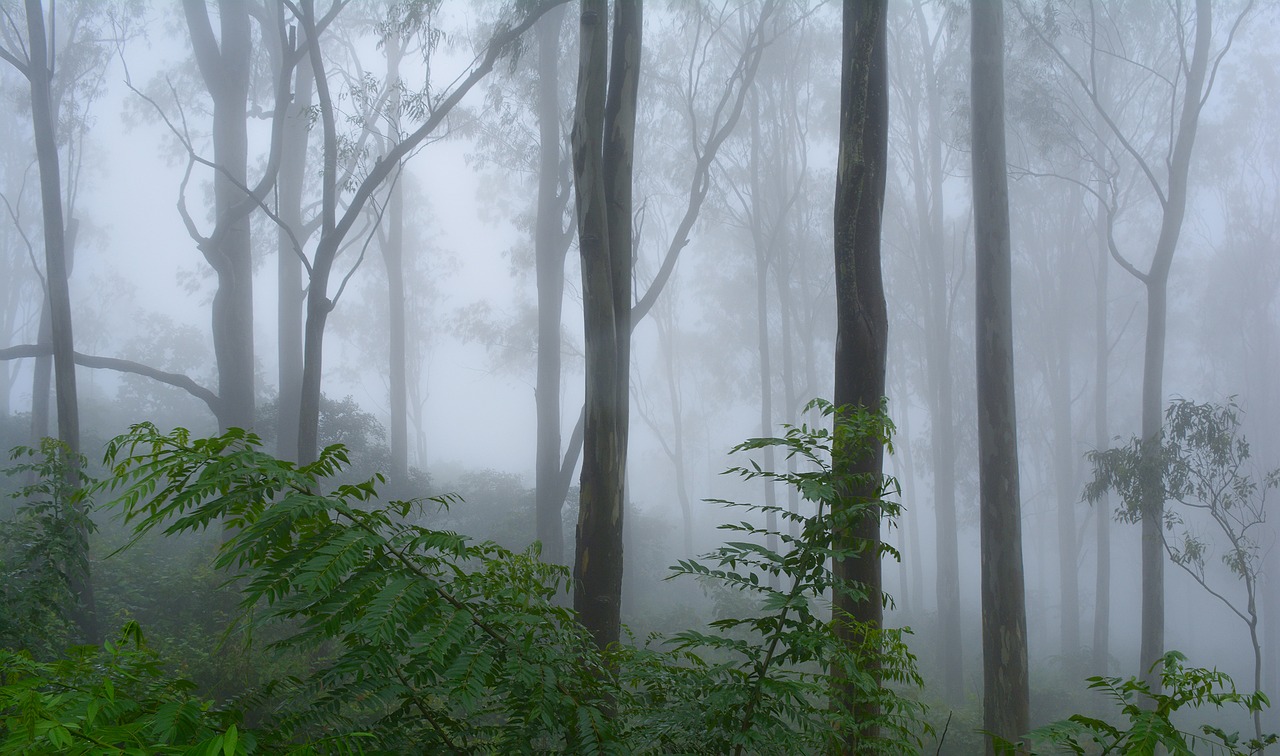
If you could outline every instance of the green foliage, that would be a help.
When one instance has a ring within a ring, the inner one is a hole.
[[[839,414],[823,403],[836,429],[790,428],[783,439],[752,439],[739,452],[777,446],[805,462],[806,472],[773,473],[753,464],[730,471],[746,479],[766,477],[796,486],[816,510],[813,515],[725,502],[754,513],[771,512],[800,526],[800,536],[760,529],[746,522],[725,526],[739,538],[675,569],[737,597],[734,611],[705,628],[600,652],[563,602],[567,570],[541,562],[536,547],[521,552],[413,523],[418,501],[378,501],[379,478],[329,487],[347,461],[343,447],[330,446],[313,465],[295,465],[264,454],[258,437],[237,429],[207,440],[141,423],[108,445],[110,476],[99,488],[111,489],[133,542],[153,534],[195,545],[203,531],[222,531],[210,567],[239,597],[234,621],[240,636],[294,665],[262,687],[233,696],[219,707],[192,694],[195,685],[173,675],[130,620],[120,641],[99,648],[73,647],[59,662],[34,662],[26,652],[6,653],[0,687],[3,752],[55,750],[89,753],[413,752],[738,753],[804,752],[829,746],[850,729],[877,725],[879,739],[864,739],[866,752],[919,752],[922,708],[868,672],[872,663],[892,686],[921,684],[900,632],[862,628],[863,647],[851,649],[837,639],[826,613],[835,592],[865,593],[836,580],[827,563],[867,545],[843,546],[836,535],[856,518],[894,509],[880,497],[856,501],[838,497],[855,482],[830,469],[831,450],[887,442],[889,424],[882,414]],[[879,702],[880,719],[863,723],[830,702],[835,679],[853,680],[858,700]],[[52,501],[65,474],[52,465],[38,471]],[[772,534],[785,545],[782,552],[758,545]],[[456,500],[441,497],[430,505],[446,508]]]
[[[276,686],[289,699],[283,716],[271,725],[273,737],[291,741],[337,731],[335,746],[393,751],[520,751],[529,747],[583,751],[606,749],[612,739],[602,705],[610,672],[569,610],[552,603],[568,578],[563,568],[542,564],[535,551],[516,553],[445,531],[431,530],[404,522],[416,502],[376,503],[375,480],[322,492],[320,482],[347,461],[341,447],[327,447],[314,464],[299,466],[262,454],[257,437],[235,429],[217,438],[192,440],[182,429],[164,435],[146,424],[112,443],[108,453],[126,517],[141,533],[158,527],[171,534],[223,525],[230,535],[214,561],[242,589],[242,606],[255,627],[272,626],[284,632],[276,648],[328,650],[314,670]]]
[[[139,626],[128,622],[116,642],[108,642],[100,649],[90,646],[73,647],[57,662],[37,662],[25,653],[0,650],[0,753],[121,754],[179,754],[231,756],[255,752],[256,742],[253,733],[240,730],[232,713],[215,711],[211,702],[194,697],[192,683],[167,676],[155,654],[145,646]]]
[[[18,446],[9,454],[13,464],[5,472],[22,482],[12,497],[19,502],[12,518],[0,523],[0,648],[26,649],[37,658],[51,658],[70,641],[74,631],[72,613],[77,598],[72,591],[72,575],[88,572],[88,535],[95,529],[84,505],[84,487],[90,480],[83,474],[84,458],[73,459],[64,443],[45,437],[39,449]]]
[[[838,472],[831,463],[833,449],[843,449],[856,458],[876,444],[888,445],[892,426],[883,412],[836,408],[821,400],[811,405],[833,420],[833,430],[790,425],[782,438],[753,438],[733,449],[738,453],[776,446],[804,472],[766,471],[754,462],[727,471],[745,480],[766,479],[794,486],[815,511],[812,515],[793,513],[789,509],[719,500],[715,503],[799,524],[797,537],[785,529],[773,531],[744,521],[720,526],[742,540],[729,541],[699,560],[680,561],[674,575],[691,575],[716,588],[734,591],[749,598],[755,612],[712,621],[709,632],[690,630],[675,634],[669,642],[686,665],[672,665],[670,659],[642,659],[644,672],[627,680],[643,692],[637,733],[673,752],[726,753],[798,753],[833,749],[847,731],[861,732],[860,752],[917,752],[922,745],[923,707],[893,687],[880,685],[868,671],[874,663],[885,682],[917,689],[923,684],[900,631],[860,626],[864,646],[852,650],[838,638],[829,619],[832,593],[842,593],[860,601],[867,595],[864,587],[836,579],[830,560],[851,556],[869,544],[840,545],[859,518],[894,514],[898,507],[886,498],[897,489],[892,478]],[[853,680],[858,703],[877,702],[880,715],[869,721],[857,721],[847,708],[823,704],[839,680]],[[869,487],[879,495],[861,501],[841,496],[841,492]],[[777,552],[762,544],[775,536],[784,546]],[[699,687],[701,696],[671,694]],[[865,737],[875,727],[878,737]]]
[[[1185,666],[1186,656],[1171,650],[1153,668],[1160,667],[1164,693],[1153,694],[1148,684],[1138,678],[1089,677],[1089,688],[1101,691],[1116,704],[1126,724],[1117,726],[1097,718],[1078,715],[1033,730],[1026,739],[1033,752],[1048,747],[1077,754],[1094,753],[1100,748],[1102,754],[1155,754],[1160,747],[1171,756],[1194,756],[1198,754],[1228,754],[1232,756],[1260,753],[1266,746],[1277,742],[1277,736],[1272,734],[1245,740],[1237,733],[1228,733],[1217,727],[1203,725],[1196,731],[1183,731],[1173,721],[1176,712],[1189,708],[1238,706],[1253,714],[1270,705],[1262,692],[1240,693],[1229,676],[1219,671]],[[1005,753],[1025,752],[1004,741],[1000,746]]]

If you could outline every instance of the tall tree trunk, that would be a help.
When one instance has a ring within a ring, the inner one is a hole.
[[[574,174],[583,283],[582,287],[586,360],[586,393],[583,456],[574,576],[574,609],[601,649],[619,640],[623,557],[623,514],[628,422],[631,262],[631,179],[637,86],[640,62],[641,2],[621,2],[614,7],[613,49],[607,77],[608,9],[604,0],[583,0],[580,20],[581,48],[573,142]]]
[[[747,209],[755,256],[758,365],[760,385],[760,437],[770,437],[773,432],[773,396],[769,322],[768,281],[772,234],[765,231],[766,215],[770,205],[761,175],[761,141],[759,97],[754,95],[750,97],[749,121],[751,130],[750,155],[751,206]],[[776,489],[773,479],[766,476],[762,479],[766,516],[766,529],[771,532],[766,538],[766,547],[775,553],[779,545],[777,534]],[[764,470],[776,470],[774,448],[770,445],[763,449]],[[768,578],[769,586],[779,588],[779,576],[771,574]],[[780,213],[777,218],[767,219],[771,223],[784,223],[784,216]],[[770,182],[783,181],[784,177],[776,174],[770,177]]]
[[[1110,259],[1108,239],[1109,209],[1105,200],[1100,195],[1095,220],[1095,244],[1098,256],[1096,278],[1094,358],[1095,362],[1094,425],[1096,449],[1103,450],[1110,446],[1108,413],[1109,375],[1108,291]],[[1112,512],[1109,496],[1104,496],[1097,504],[1097,557],[1093,638],[1092,674],[1103,675],[1108,674],[1111,583],[1111,544],[1110,527]],[[1099,191],[1107,191],[1101,181]]]
[[[1190,165],[1204,91],[1212,33],[1212,0],[1196,0],[1196,27],[1194,48],[1186,79],[1184,100],[1169,162],[1167,195],[1164,203],[1161,226],[1150,268],[1143,279],[1147,290],[1147,319],[1142,388],[1142,432],[1145,454],[1156,455],[1163,421],[1163,378],[1167,323],[1167,297],[1168,279],[1186,210]],[[1153,476],[1143,485],[1142,520],[1142,590],[1141,673],[1156,694],[1163,690],[1159,670],[1153,667],[1165,651],[1164,569],[1165,559],[1163,543],[1164,505],[1161,482]],[[1155,471],[1158,467],[1151,458],[1145,469]]]
[[[1080,482],[1077,474],[1079,455],[1076,450],[1071,411],[1072,387],[1071,330],[1058,323],[1050,326],[1053,353],[1044,361],[1048,368],[1046,380],[1052,417],[1054,476],[1057,493],[1056,513],[1060,610],[1060,647],[1066,670],[1074,677],[1080,658],[1080,611],[1078,561],[1079,549],[1075,508],[1080,497]],[[1076,249],[1072,240],[1076,238],[1075,209],[1082,205],[1081,191],[1074,187],[1068,194],[1067,207],[1073,208],[1071,213],[1063,213],[1057,264],[1053,278],[1061,283],[1069,282]],[[1075,297],[1066,286],[1059,286],[1051,312],[1064,319],[1069,317],[1069,308]]]
[[[972,5],[971,65],[974,205],[978,407],[984,691],[984,726],[987,732],[1014,742],[1029,729],[1029,689],[1014,381],[1011,291],[1011,259],[1004,110],[1003,43],[1003,3],[999,0]],[[987,736],[987,753],[994,753],[994,740]]]
[[[79,484],[77,464],[80,451],[80,434],[74,350],[62,192],[57,141],[57,126],[51,94],[52,58],[46,34],[43,10],[40,0],[25,0],[29,53],[26,74],[30,84],[32,121],[40,181],[45,253],[46,279],[57,415],[58,438],[68,449],[66,478],[73,488]],[[68,566],[68,583],[77,603],[71,613],[84,641],[93,644],[101,642],[88,556],[84,553],[84,570]],[[88,533],[82,529],[77,535],[84,549],[88,549]]]
[[[381,246],[388,286],[389,361],[389,380],[391,479],[396,486],[406,486],[408,482],[408,440],[406,307],[404,277],[404,197],[402,180],[403,162],[392,180],[386,215],[387,230]],[[401,37],[393,31],[386,37],[384,47],[387,63],[387,86],[392,92],[388,106],[391,122],[391,131],[397,142],[401,137],[401,123],[400,64],[403,53]]]
[[[943,153],[943,107],[937,72],[936,41],[931,35],[921,0],[916,0],[914,12],[916,34],[922,54],[927,126],[920,138],[920,148],[914,152],[916,181],[915,203],[924,241],[923,260],[927,298],[925,312],[926,352],[933,480],[936,567],[935,590],[937,598],[939,640],[936,649],[938,667],[942,673],[942,693],[947,702],[958,703],[963,699],[963,659],[960,575],[956,497],[956,455],[954,409],[954,382],[952,374],[952,295],[947,282]]]
[[[220,33],[215,40],[206,0],[182,0],[196,61],[213,102],[213,135],[214,161],[220,168],[214,179],[214,211],[219,229],[203,252],[216,274],[218,283],[212,306],[212,335],[219,379],[220,426],[251,428],[254,421],[254,357],[252,264],[248,213],[241,212],[232,217],[232,209],[244,201],[248,158],[247,101],[252,52],[251,31],[247,0],[222,0],[217,9]]]
[[[302,199],[306,173],[310,117],[314,86],[310,60],[303,55],[297,66],[293,103],[286,116],[278,181],[278,214],[285,227],[277,230],[278,283],[277,312],[279,383],[276,456],[296,461],[298,446],[299,410],[303,355],[303,282],[302,249],[294,246],[294,239],[300,247],[305,241]]]
[[[33,364],[30,433],[33,444],[49,435],[50,423],[50,405],[53,357],[52,353],[36,357]],[[52,327],[48,292],[46,287],[43,297],[37,333],[37,345],[44,347],[52,344]]]
[[[834,215],[834,261],[837,314],[834,403],[839,407],[852,406],[878,412],[884,398],[888,322],[880,259],[882,216],[886,177],[888,118],[886,37],[887,33],[887,0],[845,0],[843,13],[840,127]],[[836,561],[833,567],[837,578],[859,584],[866,593],[862,601],[837,593],[832,611],[837,635],[851,648],[861,648],[864,634],[861,624],[878,631],[883,621],[879,510],[859,519],[849,532],[840,534],[835,547],[860,549],[859,555]],[[841,681],[833,692],[838,706],[850,707],[865,727],[844,737],[841,752],[857,754],[862,737],[875,738],[879,731],[871,722],[879,713],[875,702],[860,694],[852,681]],[[853,459],[849,449],[833,449],[833,464],[844,472],[866,476],[868,484],[848,493],[849,503],[878,498],[884,448],[877,447],[873,453]],[[873,666],[871,673],[879,680],[879,668]]]
[[[549,11],[535,28],[538,45],[538,68],[539,176],[535,238],[535,260],[538,307],[538,340],[535,395],[536,411],[535,505],[537,538],[542,544],[542,559],[557,564],[565,563],[562,511],[565,497],[561,481],[573,472],[562,473],[561,388],[562,343],[561,338],[565,260],[570,236],[564,233],[562,217],[568,194],[561,163],[562,135],[559,90],[559,62],[560,38],[566,9],[562,6]]]

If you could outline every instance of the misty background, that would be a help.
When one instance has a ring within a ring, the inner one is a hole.
[[[651,304],[634,329],[624,620],[639,633],[715,612],[713,596],[660,582],[668,565],[719,541],[715,526],[731,515],[702,499],[785,500],[789,493],[722,476],[732,445],[805,420],[808,400],[831,395],[835,332],[831,219],[839,100],[839,10],[824,4],[785,1],[768,20],[768,43],[747,81],[741,67],[760,2],[651,4],[646,10],[636,137],[635,300]],[[1164,2],[1027,2],[1006,8],[1015,345],[1028,629],[1036,718],[1070,713],[1085,675],[1138,673],[1139,526],[1114,520],[1115,497],[1095,505],[1082,499],[1093,472],[1087,455],[1139,434],[1146,293],[1121,259],[1145,271],[1162,218],[1163,184],[1189,9],[1172,19]],[[349,442],[357,475],[386,471],[397,493],[464,495],[448,517],[517,548],[535,540],[540,285],[536,265],[540,71],[556,70],[563,143],[558,226],[564,236],[557,456],[568,454],[583,398],[581,286],[567,164],[577,59],[575,13],[559,10],[538,24],[556,29],[550,49],[529,36],[516,56],[502,60],[374,192],[334,260],[323,359],[320,443]],[[903,516],[885,536],[903,557],[884,566],[888,624],[908,627],[931,695],[959,707],[981,692],[972,249],[968,143],[968,27],[964,3],[890,1],[890,167],[885,211],[884,270],[890,317],[888,408],[898,430],[887,468],[900,481]],[[214,170],[190,157],[213,159],[212,107],[179,3],[62,1],[53,37],[64,85],[55,89],[66,215],[75,228],[69,283],[76,352],[143,364],[219,390],[211,312],[220,282],[177,209],[179,193],[199,234],[214,229]],[[1280,63],[1274,3],[1217,2],[1212,87],[1199,118],[1185,219],[1169,278],[1164,398],[1238,404],[1258,474],[1280,465]],[[326,62],[341,144],[339,168],[353,189],[400,136],[422,123],[471,66],[504,9],[494,2],[434,4],[429,20],[396,37],[397,70],[389,75],[389,23],[406,5],[352,2],[326,33]],[[26,80],[0,65],[0,195],[0,347],[39,344],[44,275],[39,189]],[[282,364],[279,343],[300,339],[301,321],[282,327],[281,302],[301,313],[301,288],[280,279],[282,247],[274,222],[258,211],[250,216],[252,291],[252,426],[282,458],[296,456],[276,425],[297,366]],[[77,373],[84,451],[93,460],[108,438],[143,419],[211,434],[222,425],[202,399],[139,374],[80,366]],[[1254,661],[1245,625],[1188,575],[1167,566],[1167,644],[1251,687]],[[52,432],[56,418],[32,408],[52,389],[36,358],[0,362],[0,419],[6,448]],[[1257,529],[1264,692],[1280,688],[1280,561],[1274,516]],[[262,176],[271,140],[272,65],[263,25],[255,19],[248,82],[247,179]],[[393,409],[387,249],[392,214],[401,217],[405,330],[404,405]],[[1205,580],[1238,603],[1244,586],[1220,559],[1227,549],[1210,522],[1186,512],[1186,526],[1209,543]],[[318,116],[312,109],[293,115],[308,133],[299,204],[308,223],[321,201]],[[568,490],[563,537],[572,544],[577,475]],[[1097,114],[1101,108],[1128,137],[1123,144]],[[0,40],[12,48],[16,27],[7,19]],[[405,439],[392,437],[396,417],[405,419]],[[301,244],[314,260],[317,234]],[[392,472],[397,450],[409,469]]]

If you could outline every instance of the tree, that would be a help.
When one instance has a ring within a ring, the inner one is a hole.
[[[887,1],[845,0],[843,14],[839,149],[836,177],[834,255],[837,313],[834,405],[873,413],[884,400],[888,323],[880,260],[881,225],[887,166],[888,121],[887,40]],[[838,592],[833,603],[833,620],[839,636],[851,649],[863,645],[866,625],[878,629],[882,624],[880,524],[878,508],[849,524],[850,531],[837,536],[835,547],[852,549],[857,555],[836,560],[834,575],[864,588],[862,600]],[[833,450],[833,466],[839,472],[857,475],[865,483],[843,492],[836,509],[878,499],[884,447],[878,446],[863,455],[855,449],[838,447]],[[833,692],[838,706],[854,708],[859,721],[873,720],[879,712],[875,701],[859,700],[853,680],[840,680]],[[843,752],[856,754],[861,738],[876,738],[875,727],[863,732],[849,732],[843,744]],[[870,672],[879,683],[879,669]]]
[[[947,229],[945,177],[953,154],[947,146],[944,89],[940,76],[960,44],[946,17],[931,21],[922,1],[916,0],[900,25],[891,25],[895,58],[891,71],[895,105],[903,110],[894,127],[905,131],[894,143],[907,154],[899,157],[903,165],[896,173],[910,178],[912,215],[903,223],[916,240],[912,278],[921,289],[919,317],[925,348],[922,358],[927,379],[926,400],[930,421],[930,460],[932,464],[936,562],[935,590],[937,598],[939,638],[936,649],[943,693],[949,701],[961,701],[963,694],[963,659],[957,507],[956,438],[955,425],[953,359],[958,271],[954,270]]]
[[[601,649],[618,642],[620,629],[623,515],[628,426],[632,259],[632,163],[642,24],[640,1],[614,5],[611,57],[609,53],[608,8],[605,0],[584,0],[580,17],[580,58],[572,145],[585,329],[586,385],[583,452],[574,576],[574,609]]]
[[[40,0],[25,0],[26,30],[26,56],[24,60],[6,47],[0,47],[0,57],[9,63],[29,81],[31,97],[31,116],[40,178],[44,241],[45,281],[49,309],[58,423],[58,438],[67,447],[67,481],[74,489],[79,483],[76,461],[80,452],[79,412],[66,252],[66,230],[63,213],[63,195],[57,141],[57,124],[52,96],[52,83],[55,61],[47,35],[44,11]],[[86,641],[97,643],[99,636],[92,584],[86,557],[83,570],[74,570],[69,580],[78,604],[74,617]],[[80,541],[87,546],[87,537]]]
[[[1164,414],[1164,429],[1155,441],[1156,449],[1149,449],[1151,441],[1135,437],[1126,446],[1090,453],[1095,475],[1084,492],[1089,501],[1100,502],[1109,490],[1118,494],[1123,502],[1116,516],[1131,523],[1142,519],[1149,480],[1157,480],[1162,501],[1180,504],[1181,510],[1164,509],[1160,532],[1163,549],[1170,559],[1247,626],[1254,657],[1254,692],[1262,692],[1263,654],[1259,634],[1258,590],[1264,551],[1260,538],[1266,521],[1268,492],[1280,487],[1280,467],[1255,478],[1250,469],[1251,450],[1248,441],[1240,432],[1239,408],[1231,399],[1221,405],[1178,400],[1171,403]],[[1199,527],[1206,518],[1223,538],[1220,560],[1243,585],[1244,597],[1230,596],[1206,570],[1206,560],[1214,553],[1214,542],[1199,534]],[[1256,738],[1262,738],[1261,710],[1252,711]],[[1145,468],[1154,462],[1156,470]]]
[[[562,141],[559,57],[561,35],[566,14],[563,7],[550,11],[536,26],[537,56],[538,185],[534,243],[537,286],[538,336],[535,400],[537,421],[535,462],[536,530],[546,560],[559,564],[565,561],[562,510],[580,446],[581,423],[569,445],[571,457],[562,457],[561,423],[562,321],[566,255],[572,239],[572,226],[565,228],[563,217],[571,195]]]
[[[183,8],[195,57],[213,104],[213,161],[220,167],[214,177],[214,216],[217,220],[217,232],[200,242],[201,251],[217,276],[218,284],[212,307],[212,331],[218,370],[218,394],[224,410],[219,422],[225,427],[252,428],[254,419],[253,269],[250,244],[249,213],[253,208],[242,191],[248,180],[247,106],[252,56],[251,20],[247,0],[225,0],[217,6],[219,33],[215,36],[206,0],[183,0]]]
[[[1168,15],[1144,32],[1159,41],[1172,40],[1172,47],[1135,45],[1132,52],[1125,49],[1121,25],[1115,16],[1100,17],[1091,0],[1082,9],[1071,5],[1072,23],[1065,24],[1048,14],[1030,25],[1038,38],[1047,45],[1070,79],[1078,85],[1134,165],[1144,175],[1160,208],[1160,226],[1148,266],[1144,271],[1114,247],[1112,257],[1146,288],[1147,303],[1141,407],[1142,438],[1155,439],[1161,431],[1169,275],[1186,213],[1191,163],[1201,112],[1212,91],[1219,65],[1229,50],[1236,33],[1254,4],[1249,0],[1238,13],[1221,48],[1213,52],[1213,0],[1196,0],[1194,14],[1183,14],[1180,6],[1167,6]],[[1164,652],[1164,567],[1162,527],[1164,502],[1160,501],[1158,481],[1150,479],[1142,510],[1142,627],[1139,665],[1153,693],[1161,693],[1161,681],[1154,666]],[[1148,86],[1138,96],[1127,99],[1169,114],[1170,121],[1150,131],[1147,116],[1132,122],[1136,109],[1106,102],[1099,91],[1099,58],[1107,58],[1122,65]],[[1081,30],[1087,59],[1081,63],[1068,57],[1064,45],[1050,34],[1066,28]],[[1155,470],[1155,459],[1143,469]],[[1151,59],[1140,59],[1144,51]]]
[[[978,405],[984,689],[984,727],[987,732],[987,753],[994,753],[993,736],[1013,740],[1029,728],[1029,690],[1014,387],[1010,239],[1007,163],[1005,154],[1003,4],[999,1],[976,3],[971,9],[971,113],[973,156]]]
[[[491,71],[499,58],[511,51],[520,38],[548,10],[566,0],[548,0],[533,6],[518,20],[499,23],[481,55],[454,87],[429,98],[424,121],[384,152],[356,182],[345,207],[339,207],[343,187],[338,180],[339,144],[334,100],[330,91],[318,32],[343,4],[335,3],[323,19],[317,17],[313,0],[304,0],[294,11],[307,41],[306,49],[315,78],[317,109],[322,129],[322,187],[319,236],[314,254],[308,264],[309,278],[305,311],[303,361],[299,417],[298,459],[303,462],[313,461],[317,454],[324,335],[327,319],[342,291],[341,284],[332,296],[328,286],[338,257],[366,206],[394,171],[400,170],[403,161],[440,127],[464,96]]]

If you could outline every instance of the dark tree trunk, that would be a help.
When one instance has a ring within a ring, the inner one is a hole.
[[[581,49],[573,143],[574,171],[583,284],[586,362],[586,393],[583,454],[574,578],[574,609],[601,649],[619,640],[623,553],[623,511],[628,422],[631,262],[631,174],[640,47],[641,3],[624,1],[615,7],[612,56],[607,77],[608,11],[605,0],[584,0],[580,17]]]
[[[1011,287],[1011,260],[1003,86],[1003,5],[1000,1],[975,3],[971,8],[973,183],[974,204],[977,360],[984,691],[984,727],[988,733],[1015,742],[1028,730],[1029,689],[1013,362]],[[987,737],[987,753],[994,753],[994,741]]]
[[[835,198],[834,261],[837,313],[834,402],[838,407],[853,406],[879,412],[884,397],[888,322],[880,259],[882,216],[886,177],[888,118],[886,39],[887,33],[886,0],[845,0],[843,11],[840,136]],[[832,612],[837,633],[852,649],[862,646],[863,631],[844,618],[879,629],[883,618],[879,512],[864,517],[838,538],[836,548],[860,548],[860,555],[835,562],[836,577],[860,585],[866,596],[859,601],[838,593]],[[883,448],[861,458],[850,458],[849,450],[835,449],[833,463],[845,473],[864,474],[874,481],[882,472]],[[837,705],[849,707],[864,722],[879,715],[875,704],[850,681],[843,681],[834,692]],[[860,737],[876,737],[874,725],[847,735],[841,752],[858,753]],[[873,481],[863,489],[846,492],[850,502],[878,498],[880,486]],[[879,679],[878,667],[871,672]]]

